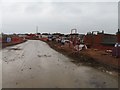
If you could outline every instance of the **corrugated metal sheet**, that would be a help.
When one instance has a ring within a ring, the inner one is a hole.
[[[102,42],[100,43],[105,44],[111,44],[109,45],[114,44],[117,42],[117,36],[115,35],[105,34],[102,38]]]
[[[103,48],[101,49],[112,49],[113,47],[117,41],[117,36],[116,35],[108,34],[99,34],[95,35],[89,34],[91,35],[86,35],[84,39],[84,42],[87,46],[99,49]]]

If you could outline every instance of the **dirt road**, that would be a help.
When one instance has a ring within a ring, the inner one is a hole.
[[[34,41],[30,40],[26,42],[15,46],[5,48],[2,50],[3,58],[2,65],[3,63],[3,69],[2,74],[3,78],[3,85],[2,83],[3,88],[95,88],[114,88],[118,87],[118,78],[101,72],[93,68],[85,66],[79,66],[79,67],[72,63],[70,59],[59,53],[50,48],[47,44],[41,41]]]

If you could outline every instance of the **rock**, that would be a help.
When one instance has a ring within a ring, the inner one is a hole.
[[[101,70],[104,72],[105,72],[105,70]]]
[[[17,81],[16,84],[17,85],[18,85]]]
[[[109,74],[112,74],[112,72],[109,72]]]
[[[38,55],[38,57],[41,57],[41,55]]]
[[[47,55],[43,55],[46,57],[47,57]]]
[[[94,49],[94,51],[98,51],[98,49]]]
[[[75,60],[71,60],[71,62],[75,62]]]
[[[106,84],[106,82],[102,82],[105,84]]]
[[[107,70],[106,73],[109,73]]]

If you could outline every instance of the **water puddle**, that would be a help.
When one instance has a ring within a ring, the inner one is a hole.
[[[51,57],[51,55],[36,55],[39,57]]]
[[[7,50],[21,50],[23,49],[17,48],[10,48]]]

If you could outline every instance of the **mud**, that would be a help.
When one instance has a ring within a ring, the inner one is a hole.
[[[49,46],[59,52],[68,57],[72,59],[72,61],[70,62],[72,62],[79,66],[83,65],[92,67],[97,69],[103,72],[105,72],[109,74],[111,74],[111,72],[113,72],[112,75],[118,76],[119,74],[120,76],[119,69],[117,68],[115,68],[109,65],[107,65],[103,63],[98,62],[93,58],[82,51],[83,52],[76,52],[69,48],[61,47],[61,45],[55,42],[46,42]]]
[[[20,42],[14,42],[6,43],[2,43],[2,48],[9,47],[7,46],[12,46],[26,42],[28,40],[24,40]]]
[[[15,46],[10,47],[10,48],[14,48],[18,47],[22,49],[20,50],[9,50],[9,48],[4,48],[2,51],[3,56],[2,67],[3,68],[2,73],[2,81],[3,79],[2,87],[5,88],[117,88],[118,86],[118,78],[100,71],[91,67],[83,65],[78,66],[72,63],[73,59],[69,58],[58,52],[57,52],[51,48],[45,43],[41,41],[35,41],[30,40],[26,42]],[[15,61],[11,61],[11,59],[15,59]],[[9,62],[8,64],[4,61],[8,61]],[[41,57],[37,56],[40,55]]]
[[[11,48],[8,50],[22,50],[19,48]]]
[[[51,57],[51,55],[38,55],[38,57]]]

